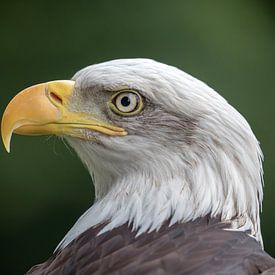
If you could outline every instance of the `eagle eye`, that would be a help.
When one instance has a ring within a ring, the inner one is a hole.
[[[116,93],[112,96],[108,106],[112,109],[111,110],[120,115],[127,116],[135,115],[139,113],[142,110],[143,104],[141,95],[137,92],[132,90],[124,90]]]

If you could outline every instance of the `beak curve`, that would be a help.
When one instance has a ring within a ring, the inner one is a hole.
[[[10,143],[13,132],[17,134],[26,135],[47,135],[51,134],[62,135],[68,135],[84,139],[88,139],[80,129],[88,129],[103,133],[103,134],[115,136],[123,136],[128,134],[124,129],[97,120],[86,113],[78,112],[72,112],[68,110],[68,103],[74,89],[75,82],[70,80],[59,80],[35,85],[25,89],[16,95],[9,103],[5,110],[2,118],[1,129],[2,139],[7,152],[10,152]]]

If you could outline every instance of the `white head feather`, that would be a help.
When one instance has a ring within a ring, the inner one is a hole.
[[[252,236],[262,243],[259,214],[263,195],[262,186],[262,175],[261,152],[258,142],[245,119],[215,91],[202,82],[176,68],[147,59],[121,59],[90,66],[78,72],[73,78],[76,82],[75,93],[71,101],[71,109],[89,112],[124,128],[129,134],[124,137],[112,137],[94,133],[85,133],[95,136],[99,142],[92,142],[66,137],[70,145],[74,148],[92,176],[95,189],[96,197],[94,205],[83,214],[58,246],[64,247],[87,229],[98,224],[107,223],[100,233],[108,231],[125,223],[138,232],[137,235],[159,229],[167,219],[171,225],[177,222],[185,222],[208,215],[221,217],[222,222],[230,222],[232,230],[250,230]],[[126,87],[139,91],[145,98],[147,102],[142,113],[131,118],[123,118],[102,109],[106,107],[100,98],[107,91],[115,91]]]

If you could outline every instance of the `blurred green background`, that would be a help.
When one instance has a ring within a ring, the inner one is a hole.
[[[20,90],[35,83],[58,79],[68,79],[77,71],[87,65],[116,58],[131,57],[146,57],[177,66],[207,83],[219,92],[246,117],[260,141],[265,157],[265,195],[262,218],[262,227],[266,250],[275,257],[275,182],[275,142],[275,9],[272,1],[241,0],[223,1],[150,1],[146,0],[132,1],[97,1],[32,1],[0,1],[0,49],[1,91],[0,112],[2,113],[9,100]],[[0,145],[0,200],[1,222],[0,230],[1,256],[1,274],[22,274],[35,264],[46,260],[67,231],[79,216],[93,203],[93,189],[90,177],[74,153],[69,151],[58,138],[14,136],[10,155]]]

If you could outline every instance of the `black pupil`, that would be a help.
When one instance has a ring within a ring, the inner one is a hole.
[[[125,107],[128,107],[130,104],[130,98],[128,96],[124,96],[121,100],[121,105]]]

